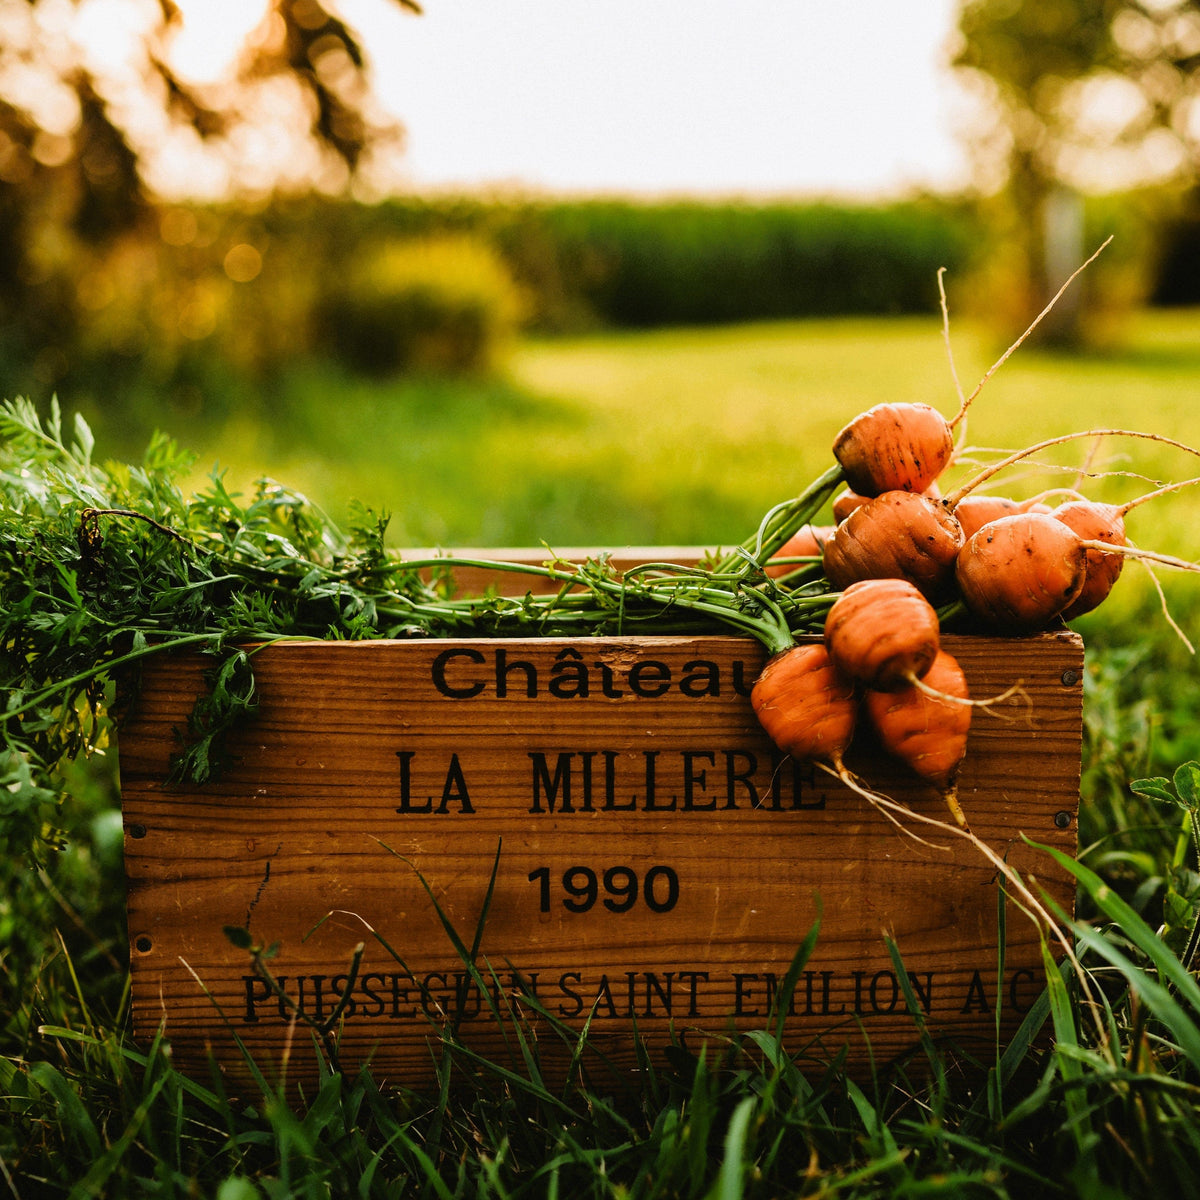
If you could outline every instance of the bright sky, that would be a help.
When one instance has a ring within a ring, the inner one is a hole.
[[[966,168],[954,121],[962,100],[945,67],[957,0],[424,0],[417,18],[389,0],[340,0],[340,11],[363,34],[379,96],[408,129],[407,151],[399,165],[402,181],[417,187],[528,186],[553,190],[853,193],[897,192],[911,185],[953,187],[964,181]],[[176,58],[203,73],[263,14],[261,0],[185,0],[185,31],[174,49]]]
[[[338,8],[363,35],[380,98],[408,128],[407,150],[397,167],[401,183],[416,187],[472,188],[492,184],[558,190],[748,192],[871,194],[916,186],[953,187],[964,182],[967,165],[955,130],[964,102],[944,66],[955,22],[955,0],[423,0],[424,16],[414,17],[389,0],[340,0]],[[172,53],[197,75],[210,71],[262,14],[262,0],[184,0],[185,28]]]
[[[595,0],[497,0],[467,5],[458,0],[429,0],[423,18],[387,20],[374,53],[380,93],[409,124],[409,170],[416,183],[514,180],[547,187],[718,190],[860,190],[953,179],[961,164],[947,116],[949,86],[938,68],[954,18],[955,0]],[[346,0],[349,11],[374,9],[372,0]]]

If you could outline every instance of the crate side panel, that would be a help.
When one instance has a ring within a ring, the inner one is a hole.
[[[343,1050],[409,1080],[425,1077],[440,1020],[451,1019],[484,1050],[499,1044],[488,1007],[446,934],[443,918],[470,944],[494,881],[480,952],[497,969],[497,995],[529,988],[551,1016],[576,1025],[590,1012],[600,1041],[631,1062],[631,1025],[655,1043],[684,1027],[712,1033],[763,1023],[772,988],[817,917],[822,931],[787,1020],[791,1037],[847,1037],[863,1058],[862,1023],[876,1056],[902,1052],[916,1038],[882,936],[893,935],[939,1032],[989,1036],[999,998],[1011,1024],[1036,993],[1041,957],[1034,927],[1015,913],[1008,919],[1004,994],[996,997],[997,891],[993,867],[963,841],[910,820],[908,837],[865,800],[819,770],[782,760],[758,728],[745,693],[764,659],[756,644],[742,638],[645,639],[519,642],[286,643],[254,657],[260,711],[229,743],[229,769],[206,787],[175,788],[165,778],[204,670],[197,660],[166,660],[147,670],[138,704],[120,738],[135,1019],[144,1036],[163,1022],[183,1062],[226,1037],[217,1005],[255,1054],[278,1056],[294,1009],[321,1022],[348,988],[340,1037]],[[1019,681],[1024,693],[973,723],[959,793],[976,832],[1070,908],[1071,882],[1023,838],[1073,851],[1080,768],[1082,644],[1072,635],[1010,640],[948,639],[977,696],[996,695]],[[851,764],[873,786],[928,817],[942,817],[941,800],[863,740]],[[271,963],[285,998],[273,994],[223,932],[227,925],[280,948]],[[365,943],[360,969],[348,979],[356,943]]]

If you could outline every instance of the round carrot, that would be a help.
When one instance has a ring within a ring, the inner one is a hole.
[[[844,473],[849,489],[870,498],[889,491],[923,492],[935,480],[950,460],[954,450],[953,434],[945,418],[931,406],[918,403],[885,403],[873,407],[857,417],[840,431],[834,442],[833,452]]]
[[[1002,517],[1030,511],[1051,512],[1050,507],[1035,499],[1022,501],[986,494],[969,494],[961,498],[953,508],[963,530],[964,538],[969,538],[984,525]]]
[[[1124,564],[1125,555],[1119,549],[1128,547],[1124,519],[1128,512],[1148,501],[1199,483],[1200,478],[1193,478],[1164,486],[1134,498],[1119,506],[1076,497],[1052,510],[1054,516],[1069,526],[1082,540],[1098,543],[1087,548],[1085,584],[1080,594],[1062,613],[1064,620],[1071,620],[1093,610],[1108,596],[1120,575]],[[1106,546],[1114,547],[1113,551],[1104,550]]]
[[[833,664],[849,677],[876,691],[893,691],[924,675],[935,660],[941,643],[937,611],[913,584],[906,580],[889,578],[858,581],[845,589],[827,612],[823,636]]]
[[[850,513],[867,502],[870,497],[862,495],[849,489],[844,489],[832,500],[832,513],[835,523],[840,523],[848,517]]]
[[[844,773],[843,757],[853,737],[858,711],[855,684],[835,668],[823,642],[799,644],[770,658],[760,673],[751,691],[751,704],[763,728],[778,748],[797,758],[830,763],[839,774]]]
[[[766,576],[773,578],[782,578],[797,569],[798,563],[776,560],[821,556],[824,543],[833,532],[833,525],[817,526],[805,524],[784,544],[764,569]]]
[[[1127,545],[1122,508],[1115,505],[1085,500],[1075,500],[1058,506],[1052,513],[1054,518],[1064,523],[1081,539],[1092,540],[1115,546]],[[1105,552],[1089,547],[1085,552],[1084,583],[1078,594],[1061,612],[1062,619],[1069,621],[1095,609],[1110,593],[1122,571],[1125,559],[1121,554]]]
[[[824,571],[836,590],[844,590],[855,582],[866,579],[895,578],[908,579],[927,597],[934,598],[946,591],[953,579],[955,562],[963,542],[962,530],[953,512],[940,501],[914,492],[888,491],[853,511],[835,530],[822,550]]]
[[[954,511],[963,531],[964,539],[968,539],[984,525],[1001,517],[1020,513],[1020,508],[1017,502],[1010,499],[988,495],[966,495],[958,502]]]
[[[966,541],[957,559],[955,575],[963,600],[971,612],[998,631],[1009,633],[1029,633],[1045,627],[1074,601],[1084,587],[1087,549],[1076,534],[1063,522],[1043,513],[1022,513],[1002,517],[987,524]]]
[[[936,694],[911,684],[893,692],[869,691],[864,693],[864,707],[882,745],[889,754],[903,762],[917,775],[938,788],[957,824],[964,829],[969,826],[957,798],[957,777],[964,758],[972,713],[965,676],[956,660],[946,651],[940,649],[922,681]]]

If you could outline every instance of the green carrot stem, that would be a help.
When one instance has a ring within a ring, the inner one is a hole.
[[[12,717],[18,716],[60,693],[118,667],[166,650],[175,650],[187,645],[217,641],[222,635],[211,633],[183,635],[173,641],[150,643],[140,649],[94,665],[83,671],[41,690],[23,704],[0,713],[0,724]]]
[[[795,498],[778,505],[767,513],[754,536],[746,540],[738,549],[719,560],[714,569],[715,573],[731,572],[740,566],[745,568],[747,556],[755,562],[764,563],[795,533],[810,520],[844,480],[844,472],[840,464],[834,464]]]

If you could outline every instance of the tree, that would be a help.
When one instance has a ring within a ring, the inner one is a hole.
[[[75,22],[91,21],[91,31],[129,19],[130,6],[98,0],[70,5],[49,0],[0,0],[0,362],[34,363],[34,377],[51,387],[63,376],[88,303],[79,293],[88,269],[110,259],[124,242],[152,234],[161,200],[153,178],[156,157],[169,139],[189,138],[197,145],[233,153],[263,113],[255,98],[284,95],[299,119],[289,123],[311,154],[310,167],[328,190],[349,183],[370,150],[400,138],[400,127],[373,112],[366,61],[359,34],[317,0],[270,0],[262,23],[246,42],[235,80],[218,88],[191,84],[172,66],[169,47],[183,20],[174,0],[142,0],[142,21],[123,60],[106,62],[91,52]],[[420,12],[417,0],[391,0],[405,9]]]
[[[1008,217],[1005,244],[1011,282],[1021,294],[1022,318],[1037,310],[1083,256],[1082,194],[1110,194],[1147,185],[1185,187],[1200,178],[1200,0],[965,0],[959,19],[960,45],[953,63],[990,115],[990,122],[972,132],[980,180],[995,184],[1003,180]],[[1047,331],[1065,340],[1078,334],[1077,307],[1061,304]]]

